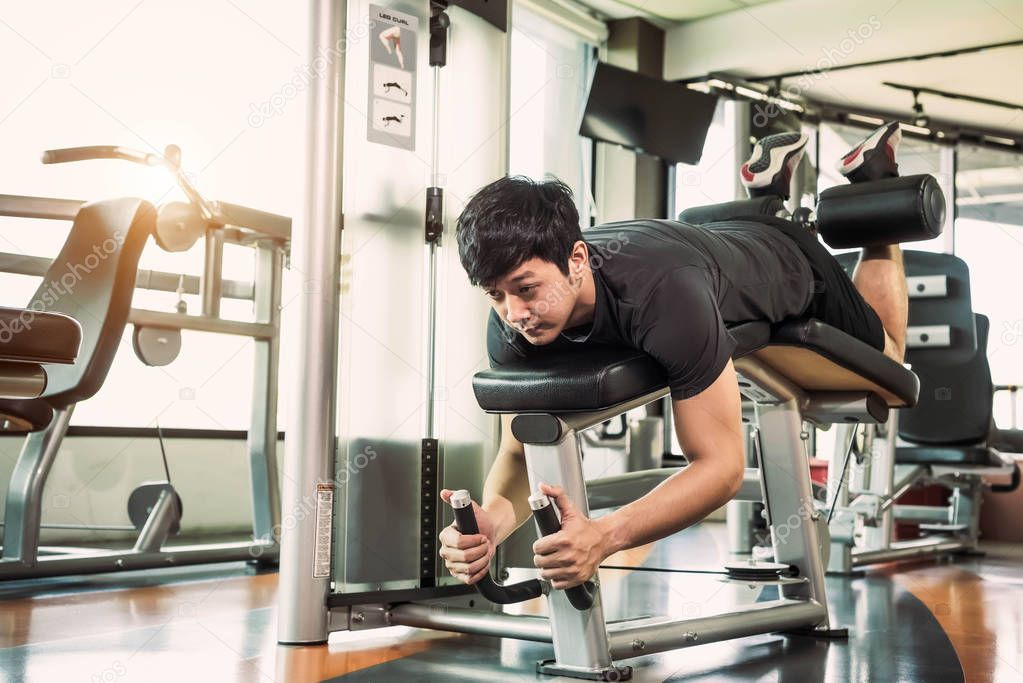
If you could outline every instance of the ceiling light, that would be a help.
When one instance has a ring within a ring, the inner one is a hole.
[[[884,120],[880,118],[871,116],[852,113],[847,115],[847,119],[876,126],[883,124]]]
[[[717,78],[712,78],[706,82],[708,86],[724,89],[732,90],[734,88],[733,84],[722,80]]]
[[[759,100],[766,100],[768,96],[759,91],[741,86],[735,86],[735,93],[751,98]]]
[[[1013,139],[996,136],[988,135],[984,135],[983,138],[985,141],[992,142],[999,144],[1011,146],[1016,146],[1017,142]]]
[[[931,130],[928,128],[916,125],[902,122],[901,127],[904,131],[905,130],[923,135],[929,136],[931,134]]]

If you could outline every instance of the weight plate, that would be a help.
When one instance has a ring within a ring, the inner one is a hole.
[[[130,519],[137,531],[141,531],[150,513],[164,490],[169,490],[176,499],[179,513],[179,517],[172,525],[169,531],[170,535],[176,535],[180,529],[180,519],[183,509],[180,497],[169,482],[146,482],[135,488],[130,495],[127,504],[127,511]]]
[[[174,329],[135,325],[133,336],[133,347],[137,357],[148,366],[156,367],[168,365],[176,359],[180,352],[182,339],[180,330]]]

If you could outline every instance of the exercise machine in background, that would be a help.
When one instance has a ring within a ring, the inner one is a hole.
[[[0,216],[73,221],[62,250],[54,260],[0,253],[0,271],[43,277],[28,309],[11,317],[9,329],[32,331],[49,318],[37,310],[68,315],[80,324],[81,343],[76,360],[58,365],[43,358],[43,379],[30,391],[0,393],[0,428],[6,434],[27,435],[9,484],[6,502],[0,580],[235,560],[276,561],[280,511],[276,457],[280,308],[282,268],[290,240],[291,219],[242,206],[205,200],[181,171],[179,148],[170,145],[163,156],[119,147],[105,146],[50,150],[43,155],[44,164],[100,159],[117,159],[168,169],[189,200],[154,206],[140,199],[114,199],[87,203],[77,200],[0,195]],[[40,546],[42,492],[76,404],[93,396],[102,386],[127,324],[134,325],[134,347],[142,362],[159,366],[172,361],[180,348],[181,329],[251,337],[256,341],[251,426],[248,437],[253,513],[253,537],[250,541],[170,547],[165,543],[179,531],[183,507],[165,464],[166,480],[138,485],[126,503],[131,526],[57,525],[62,528],[134,531],[134,545],[124,549],[65,548]],[[139,258],[150,235],[167,251],[184,251],[205,240],[205,263],[202,277],[137,269]],[[201,315],[131,308],[135,288],[195,294],[202,296]],[[224,281],[221,275],[224,243],[250,246],[256,250],[256,273],[253,283]],[[232,321],[220,318],[221,297],[253,300],[255,322]]]
[[[984,493],[1010,493],[1020,486],[1020,468],[1012,457],[997,450],[1006,446],[1010,432],[996,431],[992,417],[994,387],[987,358],[988,320],[972,310],[968,267],[961,259],[949,254],[904,251],[909,295],[909,323],[906,360],[922,380],[919,405],[899,411],[884,425],[839,428],[829,465],[827,510],[832,541],[829,572],[848,573],[865,564],[949,554],[979,552],[981,507]],[[855,264],[854,256],[842,255],[839,259],[849,271]],[[907,494],[924,497],[914,505],[903,498]]]

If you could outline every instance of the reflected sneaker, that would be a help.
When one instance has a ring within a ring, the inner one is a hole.
[[[802,158],[809,138],[805,133],[789,132],[767,136],[757,142],[750,158],[740,169],[740,178],[751,198],[769,195],[779,196],[785,199],[789,199],[792,174]]]
[[[839,172],[848,179],[850,183],[866,182],[891,177],[898,177],[898,165],[896,161],[896,152],[902,137],[900,123],[896,121],[877,128],[871,135],[841,158],[836,166]]]

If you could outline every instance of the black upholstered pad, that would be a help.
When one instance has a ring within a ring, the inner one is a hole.
[[[994,456],[991,450],[983,446],[927,446],[925,447],[901,447],[896,449],[896,456],[895,463],[900,464],[945,465],[1002,466],[1002,461]]]
[[[481,407],[488,412],[585,412],[611,407],[666,387],[666,376],[657,362],[638,350],[613,347],[586,346],[575,352],[552,353],[541,359],[512,363],[478,373],[473,378],[474,392]],[[802,387],[816,391],[864,390],[879,393],[891,406],[914,405],[920,388],[916,375],[865,343],[819,321],[810,319],[781,324],[768,337],[769,325],[763,322],[748,323],[728,329],[739,345],[732,358],[753,354]],[[798,351],[797,355],[786,355],[786,348]]]
[[[527,361],[510,363],[477,373],[473,380],[473,388],[478,402],[483,409],[490,412],[582,412],[609,407],[658,390],[667,384],[665,373],[655,360],[641,351],[616,347],[589,346],[574,352],[567,351],[552,353]]]
[[[785,207],[780,197],[772,196],[762,197],[687,208],[678,215],[678,220],[687,223],[700,225],[712,222],[747,217],[764,216],[762,215],[775,216],[781,211],[785,211]]]
[[[919,380],[914,373],[864,342],[816,319],[809,319],[783,323],[775,328],[767,348],[757,353],[757,357],[761,358],[804,388],[817,391],[839,391],[861,389],[870,389],[886,398],[890,406],[911,406],[916,404],[919,392]],[[782,362],[785,353],[778,351],[786,347],[808,351],[830,363],[799,363],[798,359]],[[865,380],[873,387],[844,385],[845,379],[836,375],[835,370],[843,370],[857,381]]]
[[[1003,453],[1023,453],[1023,430],[1005,429],[998,429],[993,427],[988,437],[988,445],[998,450]]]
[[[762,348],[769,343],[771,335],[770,327],[767,323],[757,321],[742,323],[728,327],[728,332],[736,343],[736,348],[732,355],[732,359],[738,359]]]
[[[77,356],[82,337],[81,328],[77,321],[67,315],[14,308],[0,308],[0,360],[22,362],[65,364],[73,363]]]
[[[658,363],[643,352],[627,348],[600,346],[581,346],[578,351],[551,353],[529,361],[505,364],[499,368],[482,371],[474,376],[473,387],[480,406],[488,412],[551,412],[560,413],[583,412],[607,408],[664,388],[667,384],[666,374]],[[738,358],[762,347],[769,340],[770,327],[764,322],[752,322],[730,327],[729,331],[738,345],[732,357]]]
[[[53,417],[53,409],[44,399],[0,399],[0,435],[18,434],[41,430],[51,422]]]

